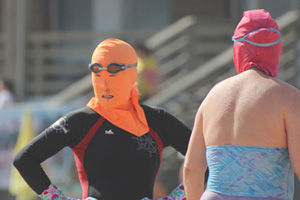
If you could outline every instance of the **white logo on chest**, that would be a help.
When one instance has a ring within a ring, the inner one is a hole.
[[[110,135],[114,135],[114,133],[111,129],[109,130],[105,130],[105,134]]]

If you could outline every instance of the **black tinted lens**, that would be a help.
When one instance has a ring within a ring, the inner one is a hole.
[[[107,66],[108,70],[107,68],[108,72],[112,73],[116,73],[122,70],[121,65],[116,64],[112,63],[114,64],[109,64],[111,65]]]
[[[95,63],[91,65],[90,68],[92,72],[96,73],[100,72],[102,67],[98,64],[96,63]]]

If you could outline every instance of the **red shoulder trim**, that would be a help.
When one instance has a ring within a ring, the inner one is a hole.
[[[82,189],[82,197],[83,199],[88,197],[88,178],[84,168],[84,155],[87,147],[89,143],[97,131],[104,121],[105,120],[102,116],[91,128],[83,139],[74,147],[72,149],[73,152],[77,170]]]
[[[163,144],[159,135],[154,130],[149,127],[149,132],[152,137],[153,137],[156,142],[160,158],[160,164],[161,166],[162,156],[163,148]],[[156,181],[159,171],[159,169],[156,175],[155,181]],[[160,165],[159,168],[160,170]]]

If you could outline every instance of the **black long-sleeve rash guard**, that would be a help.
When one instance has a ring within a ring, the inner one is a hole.
[[[150,129],[148,133],[140,137],[131,134],[115,126],[91,109],[87,107],[74,111],[63,117],[36,137],[17,154],[14,160],[14,164],[28,184],[36,193],[41,194],[51,183],[48,177],[39,164],[54,155],[63,148],[67,146],[71,148],[73,152],[80,181],[82,188],[82,198],[94,197],[100,200],[108,200],[125,199],[136,200],[146,197],[152,198],[153,194],[153,187],[159,168],[161,160],[161,155],[163,148],[170,145],[183,154],[187,153],[186,152],[191,132],[189,128],[162,109],[141,105],[144,110],[148,123]]]

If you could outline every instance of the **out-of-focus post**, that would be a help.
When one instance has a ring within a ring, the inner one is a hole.
[[[249,1],[248,2],[248,9],[257,9],[262,8],[262,4],[260,0],[251,0]]]
[[[16,24],[16,0],[4,0],[2,4],[3,6],[1,10],[3,14],[3,18],[1,19],[2,24],[3,34],[4,42],[3,40],[4,48],[4,53],[2,54],[3,58],[3,77],[5,77],[11,80],[13,80],[13,84],[16,85],[15,80],[13,76],[15,73],[15,68],[16,64],[15,61],[16,59],[15,54],[16,42],[15,44]]]
[[[16,23],[16,70],[15,74],[16,86],[15,84],[16,92],[16,96],[19,101],[23,100],[24,98],[25,90],[24,92],[25,78],[25,60],[26,30],[26,5],[27,1],[25,0],[17,0],[16,7],[17,10],[16,15],[17,18]]]

